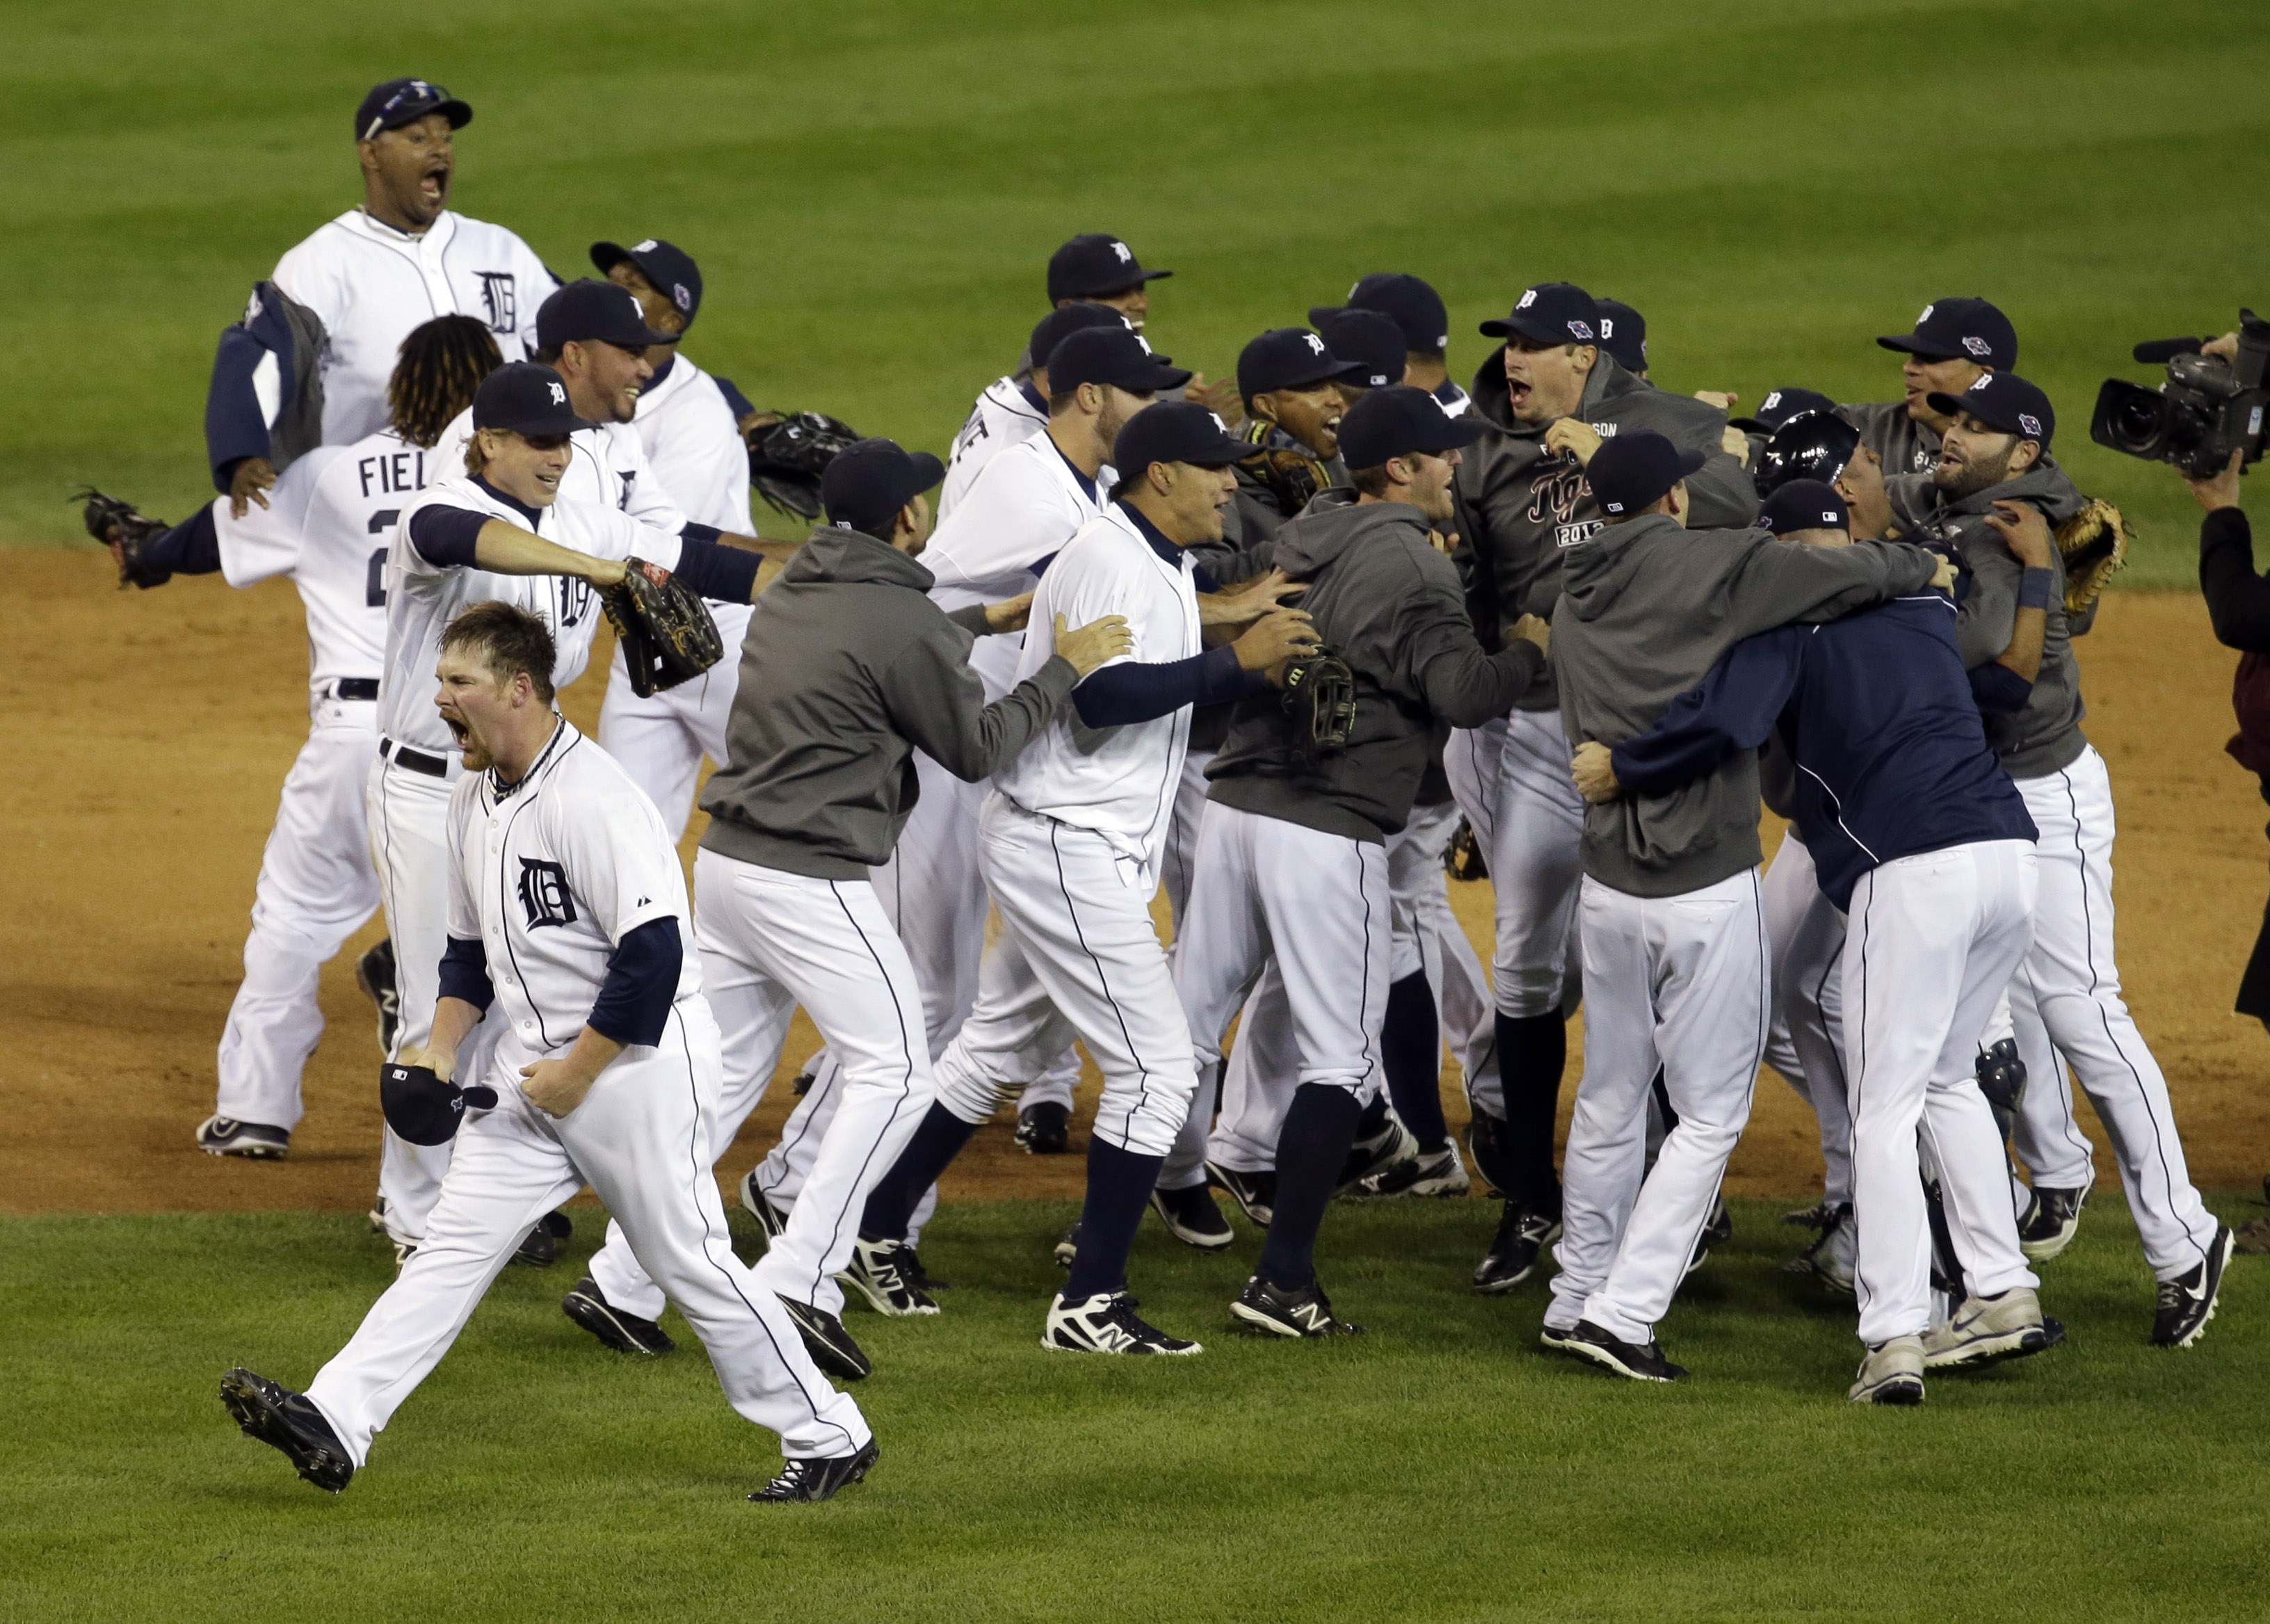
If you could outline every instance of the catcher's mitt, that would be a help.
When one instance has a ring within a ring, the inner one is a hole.
[[[634,692],[641,698],[680,685],[717,664],[723,655],[723,641],[703,600],[659,566],[632,557],[622,582],[602,590],[605,610],[617,628]]]
[[[1450,879],[1459,881],[1475,881],[1488,879],[1487,863],[1477,836],[1470,823],[1462,817],[1443,855],[1443,865]]]
[[[2125,567],[2129,546],[2136,538],[2134,530],[2116,507],[2100,499],[2091,499],[2085,508],[2054,531],[2067,575],[2064,605],[2068,615],[2078,615],[2087,611],[2108,584],[2110,577]]]
[[[145,590],[165,584],[172,575],[145,562],[141,552],[145,544],[171,528],[164,523],[142,515],[129,503],[87,486],[70,499],[84,502],[84,523],[90,536],[108,546],[119,570],[121,591],[130,586]]]
[[[775,510],[811,519],[821,513],[820,480],[823,471],[837,454],[862,437],[847,424],[822,413],[806,412],[787,414],[773,423],[753,430],[748,443],[753,485]]]
[[[1287,664],[1281,704],[1293,721],[1292,742],[1295,754],[1312,769],[1345,749],[1354,729],[1356,709],[1354,679],[1351,667],[1321,644],[1315,652]]]

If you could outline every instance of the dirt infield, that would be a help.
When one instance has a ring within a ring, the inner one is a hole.
[[[325,973],[323,1000],[330,1026],[307,1076],[308,1112],[287,1161],[264,1165],[209,1158],[193,1148],[191,1130],[211,1109],[213,1052],[236,982],[253,884],[282,777],[304,735],[305,649],[296,596],[280,582],[238,593],[211,579],[119,595],[107,559],[84,551],[11,552],[18,589],[0,606],[7,704],[0,731],[12,879],[0,901],[1,1212],[360,1209],[375,1187],[378,1120],[369,1008],[352,984],[352,957],[382,931],[375,921]],[[2081,647],[2093,738],[2110,761],[2118,803],[2122,958],[2133,1004],[2170,1079],[2196,1174],[2207,1185],[2251,1184],[2270,1160],[2270,1038],[2229,1007],[2266,893],[2263,806],[2251,780],[2223,754],[2232,656],[2214,645],[2195,597],[2116,595]],[[1729,1177],[1740,1194],[1799,1194],[1819,1173],[1810,1115],[1769,1075]],[[984,1131],[946,1182],[948,1196],[1076,1195],[1080,1158],[1028,1159],[998,1123]],[[818,1042],[800,1016],[779,1080],[723,1166],[738,1175],[770,1144],[792,1101],[787,1080]],[[579,723],[595,719],[607,664],[600,658],[565,704]],[[1487,950],[1487,888],[1454,885],[1453,899]],[[1445,1091],[1456,1122],[1465,1115],[1455,1086]]]

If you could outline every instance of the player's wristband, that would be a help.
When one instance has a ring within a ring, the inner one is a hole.
[[[2017,602],[2019,608],[2046,610],[2051,601],[2054,572],[2048,567],[2028,567],[2023,571]]]

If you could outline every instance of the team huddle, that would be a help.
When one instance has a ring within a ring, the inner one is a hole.
[[[2117,515],[2080,493],[2051,455],[2057,419],[1994,305],[1943,298],[1900,335],[1903,399],[1852,406],[1792,385],[1731,422],[1732,397],[1653,386],[1641,313],[1562,281],[1521,291],[1465,389],[1451,380],[1444,303],[1419,277],[1384,272],[1250,343],[1215,387],[1150,346],[1151,271],[1116,237],[1075,236],[1048,263],[1048,309],[940,459],[806,415],[784,423],[680,353],[704,294],[695,259],[662,239],[592,244],[593,278],[562,282],[515,234],[447,208],[465,103],[414,78],[376,86],[355,115],[366,200],[286,253],[219,346],[206,421],[216,500],[174,527],[94,493],[86,522],[138,588],[182,574],[293,579],[308,612],[311,722],[269,840],[203,1150],[261,1160],[289,1153],[324,964],[381,908],[388,936],[357,968],[380,1012],[385,1138],[372,1215],[401,1267],[349,1343],[300,1391],[239,1368],[221,1392],[240,1426],[336,1493],[509,1263],[549,1263],[587,1184],[610,1213],[605,1241],[562,1309],[610,1349],[664,1354],[666,1304],[699,1334],[737,1411],[779,1436],[787,1465],[752,1500],[821,1501],[868,1474],[878,1445],[847,1392],[872,1366],[842,1321],[847,1292],[886,1316],[942,1311],[918,1247],[945,1169],[1005,1105],[1032,1154],[1067,1149],[1082,1049],[1102,1079],[1088,1131],[1086,1196],[1037,1332],[1050,1352],[1196,1356],[1201,1344],[1139,1314],[1128,1268],[1144,1213],[1205,1252],[1238,1243],[1218,1193],[1264,1233],[1231,1324],[1291,1339],[1357,1334],[1320,1284],[1317,1254],[1333,1199],[1490,1193],[1503,1209],[1473,1285],[1504,1295],[1547,1270],[1543,1345],[1627,1379],[1679,1380],[1655,1328],[1729,1223],[1718,1190],[1765,1063],[1817,1113],[1827,1183],[1799,1269],[1858,1301],[1858,1402],[1920,1404],[1927,1373],[2041,1353],[2064,1339],[2035,1272],[2073,1239],[2094,1175],[2071,1084],[2104,1123],[2157,1287],[2152,1340],[2186,1348],[2210,1320],[2232,1242],[2191,1184],[2166,1084],[2121,997],[2113,949],[2109,777],[2086,738],[2071,639],[2088,628]],[[595,738],[555,709],[632,583],[653,580],[705,599],[725,657],[673,686],[616,655]],[[763,1098],[800,1006],[823,1037],[777,1146],[738,1184],[768,1244],[753,1269],[734,1255],[714,1165]],[[1449,884],[1487,874],[1495,904],[1487,968],[1451,911]],[[767,501],[818,522],[802,544],[753,534],[752,462]],[[1554,1164],[1569,1020],[1586,1037],[1564,1155]],[[1463,1077],[1472,1124],[1455,1140],[1439,1093],[1445,1046]],[[676,851],[698,788],[708,822],[688,884]],[[1766,865],[1761,807],[1790,824]]]

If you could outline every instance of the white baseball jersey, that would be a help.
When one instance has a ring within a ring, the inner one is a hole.
[[[1190,730],[1191,708],[1185,705],[1159,718],[1096,731],[1082,726],[1068,698],[1045,729],[993,782],[1002,795],[1022,810],[1097,833],[1120,856],[1141,861],[1154,873],[1171,820]],[[1168,664],[1203,652],[1192,563],[1185,552],[1169,560],[1156,551],[1125,508],[1115,503],[1070,539],[1042,576],[1032,605],[1030,627],[1015,677],[1020,682],[1054,656],[1054,616],[1076,627],[1109,615],[1124,616],[1133,637],[1131,651],[1108,663]]]
[[[1100,516],[1113,473],[1106,467],[1094,482],[1079,474],[1044,432],[994,456],[950,520],[941,523],[923,552],[921,561],[936,581],[930,596],[947,612],[1001,600],[1036,588],[1035,567],[1060,552],[1081,528]],[[968,662],[985,681],[989,703],[1005,695],[1018,679],[1020,636],[979,638]]]
[[[642,393],[632,428],[647,458],[651,490],[693,521],[731,534],[751,534],[749,456],[731,408],[712,376],[679,354]],[[728,650],[738,648],[753,606],[711,604],[711,612]]]
[[[939,522],[959,506],[983,469],[1004,451],[1038,434],[1050,420],[1046,403],[1029,384],[1005,374],[983,390],[953,443],[938,501]]]
[[[606,423],[570,435],[571,463],[559,483],[559,505],[595,506],[618,509],[675,539],[690,521],[653,470],[638,431],[631,424]],[[448,477],[463,478],[465,449],[474,434],[470,405],[443,430],[434,449],[439,466]],[[660,563],[655,554],[642,551],[638,556]]]
[[[654,919],[677,919],[683,954],[675,997],[679,1005],[701,997],[701,969],[689,928],[691,913],[682,868],[656,808],[613,759],[561,717],[549,743],[518,784],[501,789],[494,770],[462,776],[452,793],[449,812],[449,936],[482,941],[506,1045],[530,1057],[555,1053],[575,1043],[606,980],[609,959],[627,934]]]
[[[669,570],[676,567],[680,550],[676,534],[664,535],[612,506],[560,499],[546,508],[528,508],[462,475],[435,483],[404,508],[390,539],[387,567],[387,645],[380,701],[380,729],[387,738],[431,754],[452,756],[457,746],[433,703],[439,688],[435,672],[442,634],[451,619],[472,604],[493,599],[510,603],[545,619],[556,641],[553,684],[562,689],[582,676],[602,612],[597,596],[587,582],[569,576],[498,575],[475,568],[434,565],[419,554],[409,537],[415,513],[434,504],[486,514],[593,557],[616,560],[636,555]]]
[[[487,323],[507,362],[522,360],[533,338],[535,310],[560,283],[531,249],[510,230],[446,211],[420,235],[401,233],[355,208],[343,213],[285,254],[271,277],[277,288],[322,320],[327,337],[318,365],[324,391],[323,437],[326,445],[354,442],[383,427],[388,420],[387,388],[403,341],[414,328],[440,316],[459,313]]]
[[[323,446],[293,462],[270,492],[268,508],[249,503],[242,519],[233,518],[227,497],[217,498],[211,509],[224,577],[240,589],[277,575],[290,576],[306,610],[313,693],[320,696],[339,679],[369,679],[383,673],[386,634],[386,563],[392,531],[402,510],[438,471],[432,454],[386,428],[347,446]]]

